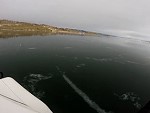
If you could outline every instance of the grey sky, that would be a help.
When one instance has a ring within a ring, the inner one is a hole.
[[[0,19],[9,19],[23,21],[38,23],[42,23],[63,27],[68,27],[81,29],[93,31],[110,33],[114,34],[125,35],[129,36],[135,33],[139,34],[143,34],[147,36],[149,36],[150,32],[150,0],[0,0]]]

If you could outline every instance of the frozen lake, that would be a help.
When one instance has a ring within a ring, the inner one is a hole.
[[[54,113],[112,113],[135,113],[145,104],[149,101],[150,97],[150,43],[145,41],[105,36],[102,35],[98,37],[86,36],[53,35],[49,36],[37,36],[9,38],[0,38],[0,71],[4,72],[6,76],[11,76],[21,84],[33,94],[42,100],[43,102],[47,104]]]

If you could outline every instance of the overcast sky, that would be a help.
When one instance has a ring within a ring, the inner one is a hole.
[[[115,34],[120,34],[129,36],[133,34],[137,34],[149,36],[150,34],[150,0],[0,0],[0,19],[7,19],[23,21],[37,23],[42,23],[56,26],[61,27],[66,27],[75,28],[93,31],[110,33]]]

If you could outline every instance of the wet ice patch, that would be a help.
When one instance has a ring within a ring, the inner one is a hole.
[[[89,57],[88,57],[84,57],[88,60],[92,59]]]
[[[61,55],[56,54],[55,56],[57,57],[64,58],[67,56]]]
[[[64,58],[67,56],[62,55],[58,57]]]
[[[52,78],[53,75],[51,74],[47,75],[49,76],[44,76],[40,74],[30,74],[26,76],[25,76],[23,81],[25,82],[23,83],[25,88],[38,98],[42,98],[44,96],[45,92],[41,90],[38,90],[37,88],[37,84],[39,81],[46,80]]]
[[[22,47],[22,43],[20,43],[19,46]]]
[[[125,64],[126,63],[118,60],[114,60],[115,63]]]
[[[115,93],[113,94],[118,97],[119,97],[120,100],[124,101],[128,101],[132,103],[137,109],[140,109],[141,108],[141,104],[139,103],[140,99],[135,93],[131,92],[129,92],[119,95]]]

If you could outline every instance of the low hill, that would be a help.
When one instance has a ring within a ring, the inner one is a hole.
[[[6,20],[0,20],[0,38],[11,37],[24,36],[41,35],[45,35],[58,34],[75,35],[94,35],[98,34],[94,32],[90,32],[81,30],[65,28],[60,28],[47,25],[43,24],[38,24],[22,22]]]

